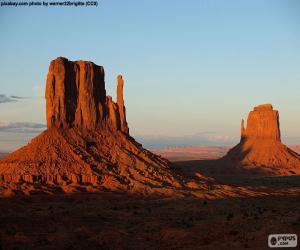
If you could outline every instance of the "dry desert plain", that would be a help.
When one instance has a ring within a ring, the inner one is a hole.
[[[131,195],[124,193],[106,191],[95,193],[85,191],[65,194],[58,186],[50,195],[39,192],[40,187],[31,190],[31,195],[24,195],[18,194],[0,199],[0,236],[2,249],[213,249],[268,249],[267,242],[267,235],[273,233],[300,233],[300,176],[280,177],[252,177],[212,175],[203,175],[205,162],[201,161],[179,162],[175,164],[175,169],[186,175],[196,175],[199,179],[204,179],[202,190],[196,191],[169,197]],[[81,185],[82,190],[88,188]],[[213,159],[208,165],[213,163]]]

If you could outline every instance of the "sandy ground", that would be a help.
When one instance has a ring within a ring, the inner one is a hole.
[[[300,196],[283,197],[273,196],[251,198],[204,200],[190,197],[171,199],[146,199],[113,194],[94,195],[90,194],[81,194],[83,195],[24,197],[17,197],[0,200],[0,232],[2,249],[248,249],[267,249],[267,236],[271,233],[300,233]]]
[[[209,183],[208,188],[200,193],[192,192],[176,197],[143,197],[119,193],[103,192],[95,194],[91,193],[60,194],[46,195],[37,194],[29,196],[17,195],[0,199],[0,249],[132,249],[268,249],[267,238],[269,234],[280,233],[296,233],[300,237],[300,176],[282,177],[255,177],[215,176],[202,176]],[[203,164],[199,161],[176,162],[176,170],[187,176],[197,175]]]

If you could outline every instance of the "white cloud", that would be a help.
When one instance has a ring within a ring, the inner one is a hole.
[[[0,131],[5,132],[27,133],[38,133],[46,129],[46,127],[44,124],[27,122],[6,122],[0,121]]]
[[[0,94],[0,103],[2,103],[15,102],[16,100],[17,99],[13,98],[7,96],[3,94]]]

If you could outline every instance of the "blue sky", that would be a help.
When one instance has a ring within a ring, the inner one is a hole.
[[[44,88],[49,62],[58,56],[64,56],[72,60],[90,60],[105,67],[106,75],[106,87],[109,94],[115,97],[116,77],[118,73],[122,73],[125,80],[125,102],[127,109],[127,117],[132,134],[142,138],[176,138],[176,145],[180,137],[183,144],[231,144],[237,142],[239,138],[240,121],[256,105],[262,103],[272,103],[274,107],[280,111],[282,134],[286,143],[300,143],[300,2],[296,0],[251,0],[246,1],[200,0],[151,0],[101,0],[96,8],[55,7],[49,8],[38,7],[0,8],[0,94],[8,96],[13,95],[29,98],[15,100],[11,102],[0,102],[0,126],[13,122],[45,123]],[[2,148],[6,146],[2,136]]]

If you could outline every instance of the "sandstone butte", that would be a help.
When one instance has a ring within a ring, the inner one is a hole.
[[[279,114],[277,110],[274,110],[271,104],[263,104],[254,108],[254,110],[249,113],[247,121],[247,126],[245,129],[244,120],[242,120],[241,127],[241,138],[240,143],[233,147],[223,159],[220,160],[227,161],[227,166],[232,166],[238,170],[245,173],[250,172],[269,175],[283,175],[300,174],[300,156],[281,142],[281,138],[279,118]]]
[[[46,108],[47,130],[31,140],[29,144],[12,153],[0,161],[0,183],[30,183],[63,185],[76,184],[88,184],[110,190],[150,190],[180,187],[181,183],[171,169],[169,162],[145,149],[130,136],[126,118],[126,112],[123,95],[124,80],[120,74],[117,78],[117,103],[113,101],[111,97],[106,95],[104,76],[104,68],[87,61],[77,61],[73,62],[63,57],[59,57],[51,62],[46,83]]]

